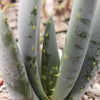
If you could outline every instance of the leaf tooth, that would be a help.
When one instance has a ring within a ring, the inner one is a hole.
[[[48,22],[50,25],[51,21],[50,18]]]
[[[32,51],[36,50],[34,49],[36,48],[32,47]]]
[[[85,89],[80,89],[81,92],[85,91],[83,90]]]
[[[60,73],[56,74],[53,76],[59,77],[60,75]]]
[[[46,53],[46,50],[44,48],[43,53]]]
[[[35,79],[36,84],[38,84],[38,79]]]
[[[95,60],[93,63],[93,66],[96,66],[97,64]]]
[[[7,19],[9,18],[5,17],[3,18],[4,22],[7,22],[9,20]]]
[[[49,90],[51,91],[55,91],[55,88],[51,89]]]
[[[12,47],[15,52],[16,48],[16,47],[14,46]]]
[[[34,30],[36,30],[36,26],[34,24],[33,29]]]
[[[73,98],[71,98],[71,100],[76,100]]]
[[[35,69],[35,64],[34,65],[33,63],[32,68]]]
[[[51,11],[51,18],[53,16]]]
[[[18,68],[20,64],[19,65],[19,61],[18,62],[17,60],[16,65]]]
[[[90,81],[91,77],[90,76],[86,79],[89,81]]]
[[[9,18],[5,17],[3,19],[5,24],[6,24],[7,27],[8,25],[8,21],[7,23],[8,19]]]
[[[64,55],[64,59],[67,59],[69,57],[66,55]]]
[[[52,85],[53,82],[51,81],[50,80],[49,85]]]
[[[78,20],[80,18],[80,14],[79,12],[76,16]]]
[[[42,52],[42,50],[44,49],[40,48],[41,52]]]
[[[22,78],[21,76],[20,81],[24,81],[23,76]]]
[[[46,80],[46,78],[43,74],[42,78],[45,80]]]
[[[9,30],[8,32],[8,33],[11,38],[12,34]]]
[[[35,12],[37,10],[37,6],[35,6],[34,8]]]

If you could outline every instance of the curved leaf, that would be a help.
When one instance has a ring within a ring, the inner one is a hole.
[[[71,98],[75,100],[78,100],[85,92],[88,87],[93,83],[94,77],[100,67],[99,63],[100,65],[100,27],[99,29],[100,22],[99,17],[100,19],[100,10],[99,12],[100,6],[100,1],[98,0],[97,5],[96,11],[93,22],[92,29],[91,31],[92,35],[89,45],[86,57],[85,58],[82,68],[77,81],[75,84],[75,85],[71,91],[69,95],[65,100],[70,100]]]
[[[96,0],[74,0],[74,3],[71,17],[68,31],[67,36],[67,38],[65,42],[65,45],[61,62],[61,72],[59,73],[60,75],[57,81],[57,82],[54,93],[53,94],[51,97],[53,100],[62,100],[67,97],[69,93],[73,87],[77,79],[81,69],[81,67],[83,63],[88,47],[89,42],[91,35],[90,28],[91,30],[91,24],[93,17],[95,9],[96,4]]]
[[[0,67],[4,81],[5,81],[6,87],[7,87],[9,92],[14,100],[34,100],[33,96],[33,92],[28,79],[27,76],[25,69],[25,67],[18,48],[16,42],[14,38],[11,30],[8,24],[7,19],[4,15],[0,9]]]
[[[45,93],[42,86],[39,73],[40,63],[40,49],[39,40],[40,20],[40,12],[41,4],[41,0],[21,0],[20,3],[19,16],[18,20],[19,18],[18,27],[18,35],[20,50],[23,57],[26,68],[27,73],[31,84],[32,86],[32,87],[38,96],[41,100],[48,100],[48,98]]]

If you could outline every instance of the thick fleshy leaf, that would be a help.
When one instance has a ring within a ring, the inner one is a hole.
[[[22,56],[23,57],[26,68],[27,73],[31,84],[34,90],[38,96],[41,100],[48,100],[48,98],[45,93],[42,86],[39,73],[40,63],[40,51],[39,38],[40,30],[39,32],[40,28],[40,16],[41,0],[21,0],[20,3],[19,15],[18,20],[19,18],[18,25],[18,36],[20,49]]]
[[[22,58],[21,60],[21,56],[15,40],[13,36],[12,32],[8,24],[7,19],[4,14],[3,14],[1,10],[0,11],[0,67],[4,81],[8,90],[11,95],[13,99],[14,100],[34,100],[33,96],[33,92],[27,76],[24,64]]]
[[[93,17],[95,11],[96,1],[98,0],[74,0],[74,4],[73,6],[72,13],[69,25],[69,27],[66,40],[62,58],[61,63],[61,70],[59,74],[60,75],[57,81],[57,83],[55,89],[55,90],[51,96],[52,99],[57,100],[62,100],[66,98],[73,87],[77,79],[81,69],[84,59],[85,58],[88,47],[89,42],[91,35],[90,29],[91,29]]]
[[[45,29],[44,39],[42,53],[42,63],[41,67],[42,65],[41,70],[41,78],[43,86],[43,87],[48,96],[51,95],[53,89],[56,83],[57,75],[59,71],[59,69],[60,61],[57,47],[56,38],[55,28],[52,16],[51,16],[47,24],[46,31]]]
[[[91,31],[92,35],[89,45],[86,57],[85,56],[85,60],[83,64],[82,69],[79,75],[77,82],[76,81],[75,85],[71,91],[69,95],[65,100],[71,100],[69,99],[79,100],[79,99],[85,92],[88,87],[93,83],[94,77],[100,67],[100,27],[99,29],[100,22],[99,17],[100,19],[100,9],[99,11],[100,7],[100,1],[98,0],[97,5],[97,6],[93,22],[92,29]]]

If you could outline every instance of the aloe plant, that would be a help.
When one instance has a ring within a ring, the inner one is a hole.
[[[64,100],[70,100],[72,98],[75,100],[77,100],[84,94],[86,90],[93,82],[94,77],[96,73],[97,73],[100,66],[99,64],[100,62],[99,63],[100,59],[100,31],[99,26],[100,22],[99,20],[100,14],[99,10],[100,6],[100,1],[98,0],[97,3],[96,11],[95,16],[93,20],[92,28],[91,31],[92,35],[90,41],[88,49],[84,62],[82,66],[82,68],[76,83],[75,84],[73,88],[69,94],[69,96]]]
[[[60,61],[57,48],[56,39],[55,33],[54,24],[52,17],[53,16],[51,16],[47,24],[47,25],[44,36],[44,40],[42,54],[42,58],[41,73],[41,80],[45,91],[47,95],[53,94],[52,93],[52,89],[54,88],[56,81],[57,77],[55,76],[58,74],[59,70]]]
[[[90,33],[93,17],[94,11],[96,7],[95,8],[96,2],[96,0],[92,0],[92,3],[91,0],[74,0],[74,3],[71,18],[68,31],[67,34],[67,39],[66,37],[65,45],[62,58],[61,61],[61,71],[59,72],[59,76],[57,81],[56,83],[55,90],[51,96],[52,99],[57,100],[62,100],[66,98],[73,87],[79,75],[87,50],[89,42],[91,35],[91,31]]]
[[[67,34],[64,48],[62,57],[60,62],[56,40],[56,36],[53,18],[51,15],[47,23],[44,35],[43,47],[41,51],[40,50],[40,36],[39,38],[40,30],[40,18],[41,4],[41,0],[21,0],[20,3],[18,21],[18,36],[19,48],[13,36],[13,35],[12,31],[9,25],[6,17],[2,11],[0,9],[0,68],[2,71],[2,75],[9,92],[14,100],[78,100],[84,93],[93,81],[94,76],[99,68],[100,53],[99,46],[100,42],[99,37],[99,7],[100,1],[94,0],[74,0],[74,2],[71,17]],[[42,50],[42,54],[40,56],[40,54]],[[97,4],[97,8],[96,10],[96,6]]]
[[[18,48],[14,38],[11,30],[7,21],[7,19],[4,14],[3,14],[0,9],[0,67],[1,65],[0,69],[2,70],[2,74],[5,81],[7,87],[11,94],[13,99],[16,100],[34,100],[33,97],[33,92],[28,79],[25,69],[24,63],[21,57],[21,55]]]

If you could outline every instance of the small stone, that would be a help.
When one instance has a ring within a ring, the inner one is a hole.
[[[68,25],[64,22],[56,22],[55,25],[55,29],[57,33],[64,32],[66,32],[68,27]],[[62,28],[62,26],[63,26],[63,27]]]
[[[0,92],[2,92],[2,88],[0,86]]]
[[[58,47],[62,49],[64,46],[66,35],[65,33],[60,33],[56,35],[57,43]]]
[[[87,100],[94,100],[91,98],[89,99]]]
[[[94,83],[92,87],[96,89],[100,88],[100,84],[98,83]]]
[[[88,96],[87,95],[83,95],[83,100],[88,100]]]
[[[100,97],[98,97],[94,100],[100,100]]]
[[[6,89],[6,86],[4,85],[2,85],[2,89]]]

